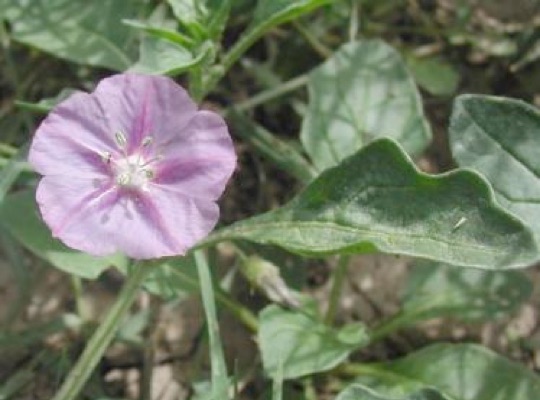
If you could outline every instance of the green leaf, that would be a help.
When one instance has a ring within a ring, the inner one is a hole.
[[[17,5],[7,16],[11,26],[11,35],[13,39],[21,43],[34,47],[58,57],[82,64],[105,67],[116,70],[123,70],[131,64],[129,47],[130,35],[129,29],[121,23],[122,19],[135,17],[141,7],[141,2],[133,1],[102,0],[97,7],[95,3],[82,0],[41,0],[25,2],[27,5]]]
[[[23,245],[38,256],[44,259],[59,269],[71,274],[86,278],[93,279],[97,277],[106,269],[112,266],[126,267],[127,259],[121,255],[99,258],[71,249],[52,237],[51,232],[41,219],[35,201],[34,191],[24,191],[12,195],[8,195],[0,205],[0,224],[8,230]]]
[[[203,20],[206,16],[208,12],[206,8],[205,1],[195,0],[167,0],[172,9],[173,13],[178,20],[185,24],[189,24]]]
[[[167,0],[172,9],[175,16],[194,36],[216,39],[219,39],[224,29],[231,9],[232,0]]]
[[[407,65],[419,85],[432,94],[438,96],[445,96],[452,95],[456,91],[459,81],[459,74],[453,66],[441,57],[417,57],[413,55],[409,55],[406,59]]]
[[[263,244],[273,244],[301,254],[314,255],[367,253],[377,251],[415,256],[465,266],[473,266],[488,269],[501,269],[527,266],[537,259],[538,251],[530,231],[519,221],[494,203],[492,191],[486,181],[473,171],[456,171],[438,176],[431,176],[418,171],[412,162],[398,145],[390,139],[381,139],[370,144],[337,166],[325,171],[302,192],[286,205],[274,211],[239,222],[216,232],[207,239],[205,244],[223,240],[243,239]]]
[[[28,151],[29,143],[27,142],[12,156],[8,162],[0,171],[0,208],[5,197],[8,193],[12,186],[17,180],[20,175],[26,168],[28,164],[26,160]]]
[[[358,383],[356,383],[349,386],[338,395],[335,400],[452,400],[445,396],[444,396],[439,392],[430,388],[421,389],[412,393],[398,397],[385,395]]]
[[[200,287],[192,252],[188,256],[182,257],[167,258],[162,261],[156,261],[159,265],[151,271],[145,280],[144,287],[149,291],[167,300],[177,299],[185,297],[191,293],[199,291]]]
[[[354,324],[348,325],[336,331],[321,322],[312,315],[298,311],[286,310],[272,304],[261,311],[259,318],[260,322],[258,341],[262,356],[264,369],[268,375],[275,379],[279,378],[290,379],[331,369],[347,358],[350,353],[369,341],[363,324]]]
[[[457,269],[450,265],[440,264],[427,261],[422,261],[413,267],[409,276],[404,297],[403,313],[410,315],[409,322],[435,317],[452,316],[467,320],[492,320],[514,311],[532,294],[532,285],[529,279],[519,271],[487,271],[471,269]]]
[[[208,24],[209,33],[211,38],[215,40],[219,40],[226,26],[232,6],[233,0],[208,0],[208,6],[210,10],[210,16]]]
[[[117,339],[135,346],[142,346],[145,342],[144,336],[145,330],[152,319],[151,316],[152,311],[149,309],[144,309],[128,317],[119,328],[116,334]]]
[[[139,60],[130,69],[131,71],[141,73],[163,75],[177,75],[201,63],[210,50],[208,46],[203,46],[195,57],[190,50],[176,43],[166,40],[150,36],[143,39],[141,43]]]
[[[376,367],[378,373],[369,378],[360,378],[361,382],[388,394],[402,394],[404,389],[422,388],[428,386],[438,390],[451,400],[536,400],[540,391],[540,379],[534,373],[518,363],[512,362],[481,346],[468,344],[435,344],[396,361],[390,362]]]
[[[535,232],[536,240],[540,244],[540,160],[538,150],[540,146],[540,110],[519,100],[481,95],[461,95],[455,101],[450,123],[450,140],[453,156],[459,165],[473,168],[483,174],[491,183],[501,205],[522,219]]]
[[[408,153],[415,155],[421,153],[430,142],[431,132],[423,113],[422,104],[417,89],[400,56],[393,48],[380,40],[365,40],[344,45],[327,61],[310,74],[308,85],[309,93],[309,103],[308,110],[301,129],[301,137],[303,145],[317,167],[322,170],[335,165],[374,139],[381,137],[390,137],[399,141]]]
[[[144,21],[124,19],[122,22],[126,25],[146,33],[150,36],[156,39],[162,39],[177,44],[182,47],[191,48],[195,43],[188,37],[178,32],[169,26],[169,21],[165,20],[154,21],[152,20]]]
[[[307,13],[323,5],[331,3],[333,0],[258,0],[251,25],[252,29],[257,29],[258,26],[264,26],[266,30],[273,26],[275,26],[297,18],[303,14]]]

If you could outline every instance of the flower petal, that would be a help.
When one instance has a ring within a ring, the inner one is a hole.
[[[89,182],[82,180],[60,180],[44,176],[40,183],[36,195],[41,214],[55,236],[70,247],[98,256],[121,252],[134,259],[146,259],[185,254],[189,248],[206,236],[216,224],[220,211],[214,202],[194,200],[180,195],[152,189],[152,193],[132,191],[124,191],[111,187],[105,187],[89,190]]]
[[[162,217],[159,223],[162,230],[170,235],[170,241],[183,248],[188,249],[192,247],[208,235],[215,226],[219,218],[219,208],[215,202],[207,200],[198,199],[175,193],[157,188],[152,188],[148,193],[148,198],[150,198],[153,205]]]
[[[51,229],[53,236],[58,238],[68,246],[95,255],[104,255],[113,253],[117,250],[113,243],[99,230],[95,232],[95,224],[99,224],[118,198],[118,191],[110,186],[102,186],[87,179],[60,179],[56,176],[46,176],[41,179],[36,192],[36,199],[43,219]],[[94,220],[93,224],[88,222]]]
[[[195,115],[197,107],[185,90],[169,78],[160,76],[152,76],[128,73],[111,76],[101,81],[93,94],[101,104],[110,122],[110,129],[114,132],[121,132],[126,135],[128,153],[139,149],[145,137],[152,136],[158,142],[162,143],[173,139]]]
[[[228,180],[234,171],[236,164],[236,157],[233,144],[224,121],[219,115],[209,111],[199,111],[189,124],[175,140],[167,144],[160,153],[162,157],[153,183],[164,190],[199,198],[210,200],[216,200],[222,193]]]
[[[55,236],[71,247],[98,256],[119,252],[136,259],[145,259],[184,254],[211,231],[217,222],[220,211],[216,203],[235,167],[236,159],[232,142],[223,119],[218,115],[208,111],[197,111],[196,106],[184,90],[169,78],[134,74],[121,74],[103,80],[92,94],[77,93],[56,107],[38,128],[28,158],[37,171],[44,175],[39,184],[36,196],[43,218]]]
[[[108,174],[108,170],[103,160],[103,156],[109,153],[114,154],[115,150],[113,136],[108,130],[108,126],[99,103],[92,96],[85,93],[80,92],[74,94],[57,106],[39,126],[34,137],[29,153],[28,160],[37,172],[43,175],[57,175],[69,177],[94,177]]]

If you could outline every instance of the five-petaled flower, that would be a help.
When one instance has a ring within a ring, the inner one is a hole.
[[[121,252],[137,260],[184,254],[214,228],[219,216],[219,209],[216,203],[235,167],[236,161],[233,145],[224,120],[216,113],[199,110],[186,91],[169,78],[126,73],[103,79],[92,94],[78,92],[59,104],[39,126],[30,149],[29,160],[34,169],[43,176],[37,189],[36,197],[42,216],[54,235],[70,247],[98,256]]]

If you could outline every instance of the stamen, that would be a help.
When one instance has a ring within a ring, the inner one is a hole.
[[[152,158],[148,160],[144,163],[140,164],[140,167],[144,168],[145,167],[149,165],[162,159],[164,157],[161,155],[157,155],[157,156]]]
[[[153,141],[153,137],[151,136],[147,136],[143,138],[142,142],[142,146],[145,147],[149,146]]]
[[[117,184],[121,185],[122,186],[127,186],[130,182],[131,178],[129,173],[122,173],[118,175],[117,174],[116,180]]]
[[[148,180],[149,178],[149,180],[154,178],[154,171],[153,171],[149,169],[145,169],[144,172],[145,175]]]
[[[112,154],[109,152],[103,152],[101,156],[102,161],[106,164],[110,164],[112,158]]]
[[[118,144],[120,148],[124,148],[126,146],[127,142],[127,140],[125,134],[121,131],[116,131],[115,134],[115,140],[117,144]]]

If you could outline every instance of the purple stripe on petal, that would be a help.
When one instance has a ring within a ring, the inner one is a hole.
[[[147,218],[148,224],[150,226],[155,226],[160,235],[167,247],[174,251],[177,251],[179,246],[179,241],[175,239],[175,237],[169,230],[167,225],[164,220],[164,217],[154,203],[150,195],[146,193],[137,193],[136,195],[139,202],[135,202],[138,204],[141,215]]]
[[[141,148],[142,142],[145,136],[149,135],[151,131],[151,106],[153,89],[150,83],[147,83],[144,87],[141,99],[139,99],[140,104],[139,105],[132,129],[128,138],[128,151],[131,155],[135,151]]]
[[[126,73],[103,79],[92,94],[80,93],[71,97],[54,109],[39,127],[31,147],[29,157],[31,163],[43,176],[36,195],[43,218],[57,237],[69,246],[96,255],[104,255],[120,251],[133,258],[144,259],[181,255],[207,235],[215,225],[219,216],[219,209],[215,202],[223,190],[235,167],[236,159],[234,148],[224,121],[219,115],[208,111],[199,111],[186,92],[170,78]],[[148,135],[153,140],[142,143]]]
[[[118,199],[118,195],[117,191],[113,186],[109,186],[105,191],[101,188],[83,197],[80,202],[65,215],[64,219],[59,222],[53,231],[53,235],[57,237],[61,236],[63,230],[72,223],[81,218],[81,215],[94,208],[94,211],[104,211],[112,206]],[[97,209],[93,207],[97,205]]]

